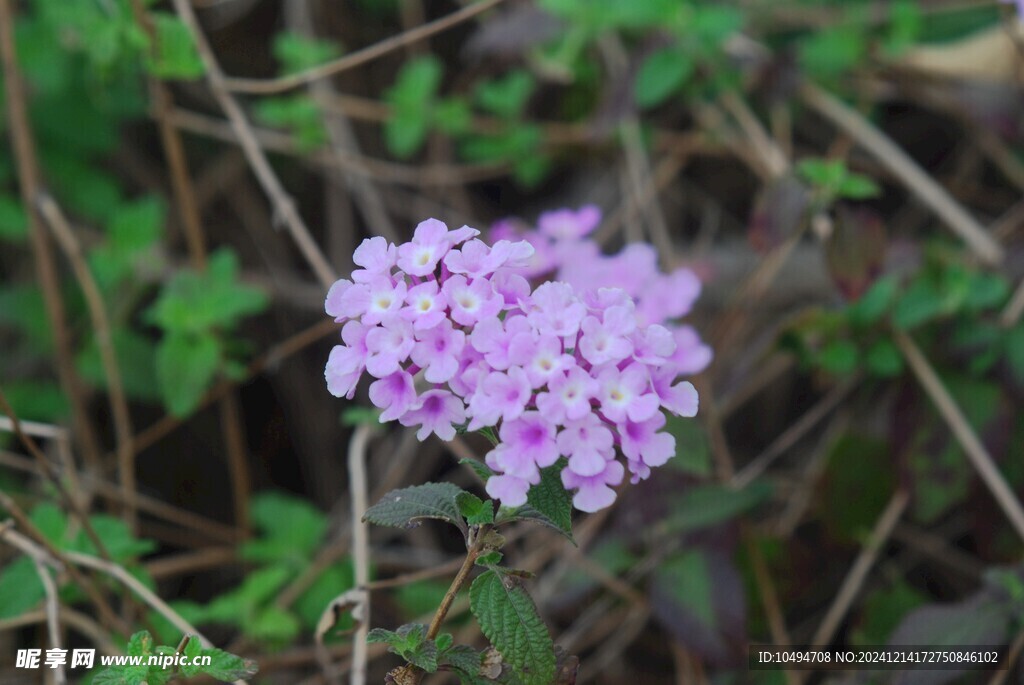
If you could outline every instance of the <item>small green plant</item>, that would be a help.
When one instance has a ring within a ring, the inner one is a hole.
[[[202,676],[223,682],[231,682],[252,677],[258,671],[256,663],[217,648],[205,648],[196,636],[186,635],[176,647],[155,644],[152,636],[146,630],[133,634],[127,644],[127,657],[121,657],[122,664],[114,665],[96,673],[91,680],[91,685],[163,685],[175,679],[189,679]]]

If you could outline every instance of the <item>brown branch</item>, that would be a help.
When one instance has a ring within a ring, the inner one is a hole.
[[[298,73],[274,79],[258,79],[224,78],[224,86],[230,91],[242,93],[267,94],[275,94],[299,87],[307,83],[330,76],[361,65],[388,53],[424,39],[446,30],[500,4],[504,0],[481,0],[439,19],[394,36],[330,62],[306,70]],[[174,0],[176,5],[183,0]]]
[[[16,162],[20,194],[27,215],[36,268],[42,292],[48,321],[53,335],[55,364],[62,389],[70,401],[73,420],[84,456],[89,464],[95,468],[100,468],[98,443],[88,416],[82,385],[74,367],[71,339],[65,322],[66,314],[55,262],[47,232],[41,227],[36,207],[36,199],[42,191],[41,175],[35,149],[33,133],[27,110],[28,98],[19,69],[14,37],[14,13],[11,7],[11,0],[0,0],[0,59],[2,63],[11,142]]]
[[[252,169],[272,204],[276,220],[280,220],[288,229],[299,250],[325,289],[334,283],[337,277],[296,209],[295,202],[288,194],[274,172],[253,133],[252,128],[242,108],[226,86],[225,77],[201,28],[189,0],[173,0],[173,4],[179,16],[191,32],[204,65],[211,91],[235,132]]]
[[[119,478],[122,492],[125,521],[134,532],[137,528],[135,462],[135,453],[132,442],[133,432],[128,405],[113,342],[111,326],[102,294],[86,262],[79,242],[56,202],[47,194],[41,194],[38,199],[39,210],[56,237],[57,241],[71,265],[85,298],[102,364],[107,380],[109,402],[116,436]]]

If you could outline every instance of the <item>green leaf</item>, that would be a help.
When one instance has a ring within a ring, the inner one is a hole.
[[[465,645],[456,645],[443,650],[438,660],[439,665],[449,666],[459,674],[461,678],[477,678],[481,666],[482,654],[472,647]],[[440,645],[440,637],[437,641]]]
[[[45,596],[45,591],[32,560],[25,556],[12,560],[0,573],[0,619],[14,617],[26,612],[38,604]]]
[[[237,680],[250,678],[257,673],[258,667],[253,660],[246,659],[217,648],[203,648],[197,637],[193,637],[186,645],[184,652],[193,661],[198,657],[210,657],[210,665],[206,666],[194,665],[184,665],[180,667],[181,674],[188,679],[202,674],[223,682],[233,682]]]
[[[770,485],[763,482],[756,482],[741,490],[736,490],[719,485],[706,485],[696,486],[681,494],[674,503],[671,511],[666,518],[664,524],[669,530],[681,532],[700,529],[722,523],[738,516],[752,509],[767,499],[771,493]]]
[[[124,562],[156,550],[156,544],[151,540],[142,540],[135,538],[127,524],[121,519],[103,514],[97,514],[89,517],[90,523],[97,535],[102,541],[113,561]],[[85,531],[80,531],[67,549],[91,555],[97,555],[98,551]]]
[[[27,217],[20,202],[11,197],[4,195],[0,195],[0,239],[16,243],[24,242],[27,235],[28,226]]]
[[[222,248],[211,254],[205,272],[199,274],[189,269],[180,270],[163,289],[159,298],[145,314],[149,320],[166,331],[202,333],[212,330],[231,329],[242,318],[262,311],[267,306],[267,298],[261,290],[237,282],[239,266],[237,258],[232,251]]]
[[[690,57],[677,47],[673,46],[655,51],[646,58],[641,65],[634,83],[634,95],[639,106],[645,108],[657,106],[680,88],[693,72],[694,65]]]
[[[712,472],[712,459],[706,432],[700,423],[691,419],[670,415],[667,420],[666,429],[676,440],[676,456],[668,461],[667,467],[698,476],[710,476]]]
[[[514,119],[520,116],[536,85],[533,76],[524,70],[518,69],[510,72],[503,77],[489,81],[484,81],[477,85],[474,93],[477,104],[485,110],[505,119]]]
[[[389,651],[398,655],[408,662],[430,673],[436,672],[438,668],[438,649],[435,641],[426,639],[427,627],[421,624],[406,624],[399,627],[397,631],[393,631],[377,628],[370,631],[367,637],[368,643],[381,643],[389,645]]]
[[[484,462],[471,458],[463,458],[458,462],[462,465],[466,466],[474,471],[481,480],[486,481],[495,474]]]
[[[274,56],[281,64],[281,74],[291,74],[311,68],[335,58],[341,54],[340,46],[331,41],[309,37],[289,31],[277,33],[273,40],[272,52]]]
[[[892,377],[897,376],[903,371],[903,358],[895,344],[888,338],[875,342],[867,351],[865,361],[867,369],[876,376],[885,377]]]
[[[394,85],[384,93],[384,99],[392,106],[392,116],[384,125],[384,136],[388,149],[397,157],[408,158],[420,149],[428,133],[431,119],[429,111],[438,89],[443,75],[443,65],[435,56],[425,56],[407,62],[399,73]]]
[[[947,312],[947,302],[943,295],[930,280],[924,277],[919,277],[911,283],[907,290],[898,299],[892,313],[893,324],[900,328],[910,329],[936,318]]]
[[[850,321],[853,325],[866,326],[874,324],[882,318],[889,309],[896,295],[898,287],[898,280],[892,276],[885,276],[875,281],[863,295],[855,302],[848,306],[846,311]]]
[[[513,576],[501,575],[493,570],[488,570],[479,576],[473,583],[470,590],[470,604],[472,612],[477,618],[483,633],[526,685],[550,685],[555,673],[555,658],[552,640],[530,597]]]
[[[260,538],[245,542],[240,550],[242,558],[252,561],[267,563],[281,562],[291,564],[297,571],[308,564],[320,544],[327,527],[327,517],[309,502],[296,497],[277,492],[264,492],[254,498],[250,511],[251,521],[260,533]]]
[[[470,130],[472,123],[472,114],[468,103],[463,98],[451,97],[439,101],[434,105],[432,120],[437,129],[451,136],[461,135]]]
[[[190,80],[200,78],[204,72],[204,66],[187,25],[174,15],[162,12],[149,12],[155,23],[157,51],[155,58],[147,59],[147,66],[151,73],[160,78]]]
[[[172,332],[158,346],[156,355],[157,375],[164,404],[173,415],[183,417],[191,413],[198,405],[214,377],[221,361],[221,349],[217,339],[209,335],[194,335]]]
[[[124,390],[132,398],[143,400],[158,400],[160,396],[156,372],[156,346],[147,338],[125,327],[117,327],[112,331],[111,336]],[[107,389],[107,377],[95,337],[91,337],[75,358],[77,371],[86,381],[101,389]]]
[[[457,497],[465,491],[450,483],[428,483],[392,491],[364,513],[363,520],[380,525],[402,528],[416,527],[425,518],[439,519],[451,523],[464,530],[465,526],[457,504]]]
[[[276,645],[283,645],[289,643],[299,635],[301,628],[298,620],[292,613],[274,606],[270,606],[257,613],[253,620],[242,625],[243,631],[247,636],[259,641]]]
[[[504,555],[498,551],[492,551],[481,555],[476,560],[474,564],[485,567],[497,566],[501,561]]]
[[[151,247],[162,235],[166,210],[162,199],[154,194],[134,201],[121,204],[108,222],[107,227],[108,236],[114,248],[127,253],[133,253]]]
[[[857,174],[848,174],[839,184],[837,188],[837,195],[841,197],[852,199],[865,199],[879,195],[881,191],[879,187],[873,180],[868,177]]]
[[[541,470],[541,482],[531,487],[527,495],[527,504],[513,508],[501,508],[495,520],[499,523],[518,520],[533,520],[555,529],[575,544],[571,529],[572,494],[562,486],[560,474],[566,463],[566,459],[561,459],[555,465]]]
[[[494,508],[492,500],[484,501],[469,492],[462,492],[457,497],[457,503],[460,512],[470,525],[475,525],[490,524],[494,522]]]
[[[655,571],[653,582],[657,583],[659,587],[669,589],[675,602],[698,621],[702,630],[713,631],[717,629],[713,599],[713,582],[706,556],[701,550],[690,550],[671,555],[660,564]]]
[[[843,339],[829,341],[822,349],[817,356],[817,363],[825,370],[835,374],[848,374],[854,371],[857,366],[859,354],[857,347],[853,342]]]
[[[353,406],[348,408],[342,413],[341,420],[342,425],[348,426],[369,425],[375,425],[380,423],[380,419],[381,411],[374,407]]]
[[[390,152],[401,159],[407,159],[417,152],[422,146],[429,131],[429,121],[424,117],[422,112],[410,113],[397,113],[385,123],[384,132],[385,142]]]
[[[866,38],[863,32],[856,27],[846,26],[835,26],[810,34],[800,46],[799,57],[801,65],[811,74],[821,79],[833,79],[844,72],[857,66],[861,61],[867,50]]]

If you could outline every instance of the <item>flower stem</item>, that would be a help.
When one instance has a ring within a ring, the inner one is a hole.
[[[457,595],[468,578],[478,557],[481,553],[489,526],[481,526],[476,534],[475,539],[470,545],[463,563],[447,591],[432,620],[427,633],[427,639],[434,639],[440,631],[440,627]]]

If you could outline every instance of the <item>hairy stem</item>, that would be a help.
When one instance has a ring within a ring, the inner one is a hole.
[[[466,558],[452,582],[431,622],[427,634],[427,639],[435,639],[440,630],[441,625],[450,609],[454,599],[465,583],[469,576],[477,559],[482,552],[486,535],[490,528],[489,526],[482,526],[477,533],[475,540],[470,544]]]

